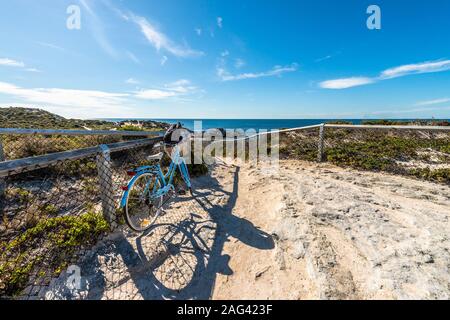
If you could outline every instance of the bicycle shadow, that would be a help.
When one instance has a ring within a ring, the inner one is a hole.
[[[114,280],[112,289],[103,279],[102,289],[91,290],[88,299],[106,298],[132,299],[136,298],[151,299],[208,299],[212,297],[216,280],[218,274],[231,276],[233,272],[229,265],[230,256],[222,253],[225,244],[231,237],[260,250],[274,249],[274,242],[269,234],[255,227],[250,221],[233,215],[233,209],[238,198],[239,167],[234,167],[232,191],[225,191],[217,180],[211,177],[196,179],[194,187],[199,192],[194,192],[195,197],[185,197],[178,199],[167,209],[166,213],[152,229],[141,235],[132,242],[124,235],[115,240],[115,250],[126,268],[126,272],[122,272],[119,280]],[[103,276],[111,278],[111,276],[104,273]]]

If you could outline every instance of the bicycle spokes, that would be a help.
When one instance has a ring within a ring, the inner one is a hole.
[[[149,228],[154,222],[158,216],[162,205],[162,196],[155,196],[155,191],[159,190],[160,186],[160,183],[158,179],[154,174],[148,173],[143,173],[136,178],[129,191],[127,201],[124,209],[127,222],[131,228],[137,231],[143,231]]]

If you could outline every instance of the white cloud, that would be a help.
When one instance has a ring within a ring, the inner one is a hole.
[[[224,50],[226,51],[221,52],[221,56],[224,57],[228,56],[229,55],[229,51],[228,50]]]
[[[160,100],[182,96],[192,94],[196,92],[198,88],[192,85],[190,81],[185,79],[180,79],[180,80],[167,84],[162,88],[144,89],[134,93],[136,98],[148,100]]]
[[[439,72],[450,70],[450,60],[445,60],[441,61],[432,61],[414,64],[411,64],[395,67],[382,71],[378,77],[354,77],[330,80],[324,81],[319,83],[320,88],[333,89],[344,89],[373,83],[384,80],[401,77],[413,74],[417,74]]]
[[[0,107],[15,106],[38,107],[67,117],[90,118],[123,117],[138,116],[136,113],[137,99],[146,100],[152,100],[175,99],[179,101],[187,100],[183,97],[197,93],[202,93],[202,91],[196,87],[188,80],[184,79],[179,80],[157,88],[143,89],[139,91],[125,93],[107,92],[96,90],[84,90],[53,88],[24,88],[10,83],[0,82],[0,96],[4,95],[9,97],[16,102],[6,103],[0,100]],[[132,84],[137,84],[137,80],[130,78],[126,82]]]
[[[159,51],[162,49],[178,57],[193,57],[202,56],[204,53],[200,51],[194,50],[186,46],[182,46],[175,43],[166,36],[166,35],[159,31],[148,21],[145,18],[137,16],[132,16],[132,20],[140,27],[141,31],[149,42]]]
[[[165,87],[172,91],[178,92],[181,93],[185,93],[192,92],[197,89],[196,87],[192,85],[190,81],[185,79],[181,79],[176,81],[165,85]]]
[[[332,55],[329,55],[322,57],[315,60],[315,62],[321,62],[329,59],[333,57]]]
[[[24,88],[8,83],[0,82],[0,93],[22,100],[22,103],[40,105],[44,105],[46,109],[66,115],[86,117],[103,116],[103,117],[122,112],[127,109],[126,104],[129,94],[119,93],[114,93],[91,90],[79,90],[55,88]]]
[[[30,102],[78,107],[88,107],[103,106],[118,105],[123,102],[122,98],[128,96],[128,94],[110,93],[101,91],[87,90],[59,89],[61,88],[34,88],[30,89],[22,88],[12,84],[0,82],[0,93],[18,97]]]
[[[219,78],[223,81],[232,81],[248,79],[252,79],[266,77],[276,76],[280,76],[284,73],[292,72],[297,71],[298,67],[299,66],[295,63],[287,66],[275,66],[270,70],[264,72],[254,73],[245,73],[234,75],[230,74],[224,67],[218,67],[216,71]]]
[[[24,68],[25,66],[26,65],[22,62],[7,58],[0,58],[0,65],[2,66],[15,67]]]
[[[137,98],[148,100],[159,100],[168,98],[173,97],[177,95],[177,93],[172,91],[155,89],[149,89],[145,90],[142,90],[138,92],[134,93]]]
[[[202,29],[200,28],[196,28],[195,31],[199,37],[200,35],[201,37],[202,31]]]
[[[127,15],[121,10],[113,5],[110,1],[111,0],[103,0],[102,3],[108,7],[111,10],[121,19],[125,21],[129,21],[129,16]]]
[[[105,32],[104,24],[98,16],[90,6],[89,6],[85,0],[80,0],[80,3],[89,14],[90,18],[89,22],[90,22],[92,29],[92,34],[94,38],[98,44],[107,54],[113,58],[117,59],[118,55],[114,47],[110,43],[108,38]],[[91,3],[93,2],[88,2]]]
[[[13,67],[20,68],[26,71],[30,72],[34,72],[36,73],[41,72],[39,69],[35,68],[27,67],[24,62],[18,61],[12,59],[6,58],[0,58],[0,66]]]
[[[23,88],[10,83],[0,82],[0,94],[4,94],[21,100],[25,103],[41,104],[55,108],[59,108],[68,111],[72,110],[77,114],[83,113],[92,115],[97,114],[101,111],[104,112],[103,117],[112,113],[119,113],[129,102],[128,98],[136,98],[148,100],[158,100],[181,96],[189,95],[198,91],[197,87],[193,86],[189,80],[183,79],[167,84],[160,88],[145,89],[131,93],[115,93],[92,90],[81,90],[54,88]],[[133,84],[137,83],[136,79],[130,78],[125,82]],[[83,109],[82,113],[79,109]]]
[[[221,17],[217,17],[217,26],[220,28],[224,27],[223,26],[223,18]]]
[[[319,58],[314,61],[317,63],[322,62],[330,59],[336,56],[341,54],[343,52],[340,50],[338,51],[337,51],[331,54],[329,54],[325,56]]]
[[[352,78],[347,78],[330,80],[324,81],[319,84],[320,88],[331,89],[343,89],[364,85],[369,84],[374,82],[374,80],[370,78],[362,77],[350,77]]]
[[[131,60],[135,63],[137,64],[141,64],[141,61],[131,52],[130,51],[126,51],[126,54],[130,60]]]
[[[125,81],[127,84],[131,84],[135,85],[140,83],[139,81],[133,78],[130,78]]]
[[[441,98],[443,99],[438,99],[426,101],[419,102],[415,105],[418,106],[425,106],[439,104],[443,103],[450,102],[450,98]]]
[[[25,70],[29,72],[31,72],[40,73],[41,71],[41,70],[34,68],[26,68]]]
[[[439,72],[443,71],[450,70],[450,60],[445,60],[443,61],[432,61],[415,64],[410,64],[396,67],[392,68],[386,70],[381,73],[380,78],[383,79],[399,77],[414,74],[428,73]]]
[[[246,64],[244,60],[239,58],[238,58],[234,60],[236,61],[235,62],[234,65],[236,69],[238,69],[242,68]]]
[[[164,56],[162,57],[160,62],[161,66],[164,66],[166,63],[168,59],[167,56]]]
[[[66,50],[62,47],[51,43],[43,42],[39,42],[39,41],[35,43],[39,44],[41,46],[53,49],[60,51],[64,51]]]

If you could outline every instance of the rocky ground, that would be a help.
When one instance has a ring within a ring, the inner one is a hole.
[[[186,196],[169,205],[155,228],[141,236],[126,231],[118,232],[86,254],[79,264],[81,271],[81,290],[69,290],[66,285],[67,279],[65,275],[54,281],[51,287],[42,289],[39,295],[50,298],[125,299],[392,299],[450,299],[450,187],[379,173],[361,172],[339,168],[328,164],[317,164],[297,161],[281,161],[278,173],[264,166],[225,164],[216,165],[211,175],[195,180],[196,198]]]

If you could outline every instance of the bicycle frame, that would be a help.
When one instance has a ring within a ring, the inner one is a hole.
[[[188,188],[191,188],[191,184],[187,167],[186,163],[183,157],[180,156],[179,146],[175,146],[175,151],[172,158],[169,168],[166,174],[164,174],[161,167],[159,163],[157,165],[140,167],[135,170],[135,174],[129,182],[127,186],[127,190],[124,191],[121,201],[120,206],[121,208],[125,207],[128,196],[131,188],[130,188],[141,175],[147,173],[151,173],[156,174],[160,185],[158,189],[156,183],[153,187],[153,191],[148,193],[151,181],[149,181],[144,190],[143,194],[149,194],[149,197],[153,197],[157,198],[166,195],[171,189],[174,190],[175,189],[172,183],[177,167],[179,169],[183,179],[185,182]]]

